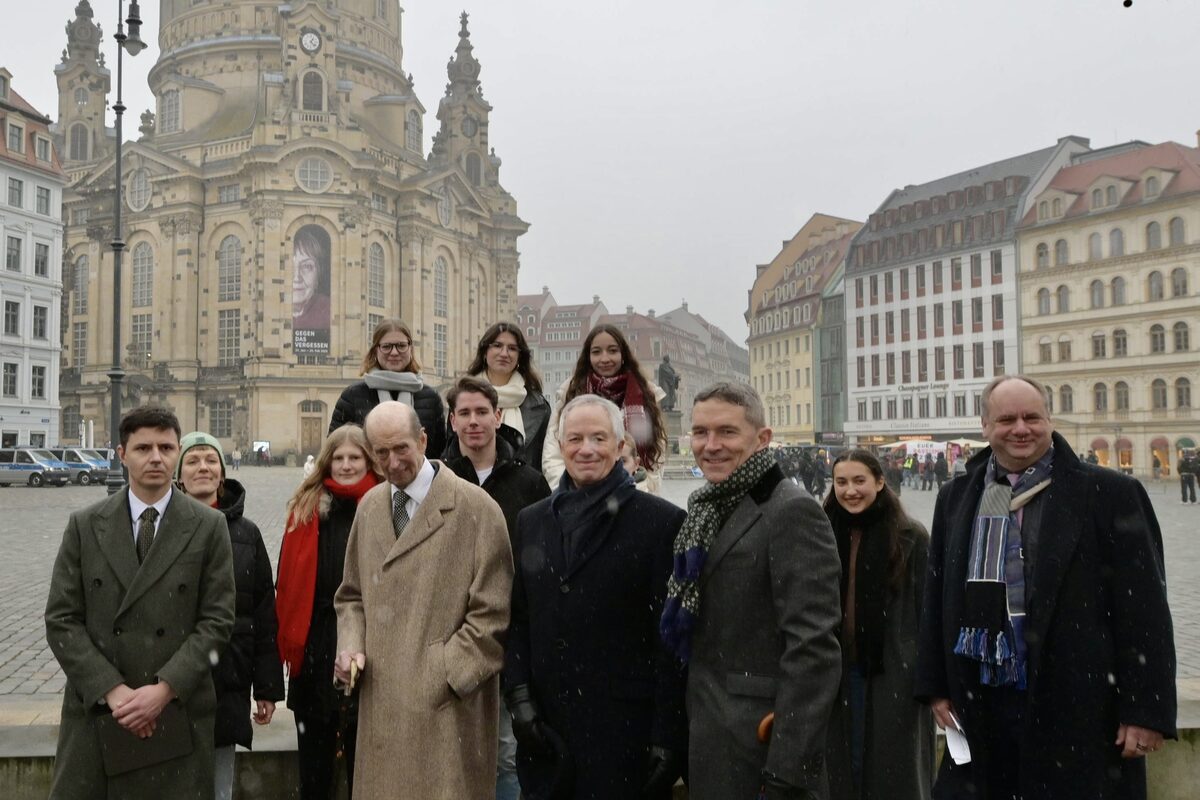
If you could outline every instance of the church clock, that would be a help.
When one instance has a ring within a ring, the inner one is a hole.
[[[318,31],[311,29],[302,29],[300,37],[300,47],[306,54],[313,55],[320,49],[322,42],[322,38]]]

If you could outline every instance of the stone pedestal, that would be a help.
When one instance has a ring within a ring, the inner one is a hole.
[[[679,454],[679,439],[682,434],[682,412],[678,410],[662,411],[666,431],[667,445],[667,452],[670,454]]]

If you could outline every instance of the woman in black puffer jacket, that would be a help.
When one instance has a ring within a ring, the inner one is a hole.
[[[179,488],[197,501],[216,508],[225,515],[231,539],[236,590],[236,619],[231,641],[212,671],[217,702],[215,725],[216,766],[216,799],[232,798],[234,749],[237,744],[250,749],[252,741],[250,705],[252,692],[255,703],[254,720],[259,725],[268,724],[273,716],[275,703],[283,699],[283,673],[276,642],[275,596],[271,564],[260,531],[254,523],[244,516],[245,489],[238,481],[225,478],[224,459],[219,441],[206,433],[195,432],[183,437],[176,476]]]
[[[329,433],[348,423],[364,426],[366,415],[381,402],[388,400],[404,402],[414,408],[427,436],[426,457],[440,459],[446,444],[446,420],[443,402],[437,392],[425,384],[420,374],[421,368],[413,350],[411,329],[400,319],[385,319],[376,326],[370,346],[362,365],[363,379],[346,388],[338,399],[331,417]]]

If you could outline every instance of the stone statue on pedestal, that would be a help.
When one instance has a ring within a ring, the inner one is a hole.
[[[660,404],[662,411],[670,411],[675,409],[677,402],[677,391],[680,379],[671,364],[669,355],[664,355],[663,360],[657,371],[657,384],[666,393]]]

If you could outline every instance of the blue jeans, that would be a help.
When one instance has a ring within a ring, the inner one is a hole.
[[[518,800],[520,795],[520,788],[516,771],[516,759],[517,743],[513,731],[511,714],[501,701],[499,712],[499,743],[496,788],[496,800]]]

